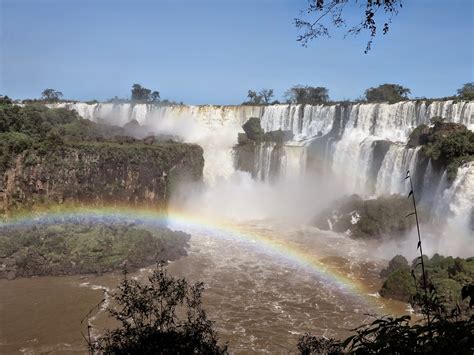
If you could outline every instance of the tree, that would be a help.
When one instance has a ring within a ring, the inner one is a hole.
[[[288,103],[297,104],[307,104],[314,105],[328,102],[329,100],[328,89],[324,87],[319,87],[303,86],[299,85],[293,87],[286,91],[285,96]]]
[[[121,354],[227,354],[227,346],[218,345],[216,332],[202,307],[202,293],[204,289],[203,283],[190,284],[184,279],[174,278],[168,274],[163,266],[159,266],[148,279],[148,284],[127,278],[127,273],[113,297],[116,306],[110,306],[107,311],[120,324],[119,328],[107,332],[96,340],[89,339],[89,348],[92,353]]]
[[[54,102],[59,100],[63,96],[62,92],[54,90],[55,89],[46,89],[40,94],[42,95],[42,99],[49,102]]]
[[[409,272],[409,267],[407,259],[401,255],[396,255],[396,256],[392,258],[389,262],[388,267],[383,269],[380,273],[381,278],[382,277],[387,277],[393,272],[399,269],[407,269]]]
[[[131,97],[132,101],[145,102],[151,101],[150,100],[151,90],[141,86],[140,84],[133,84],[131,92]]]
[[[375,88],[370,88],[365,91],[365,98],[367,102],[385,102],[394,103],[408,99],[407,95],[411,93],[409,89],[397,84],[383,84]]]
[[[258,105],[262,103],[262,98],[257,92],[252,90],[248,90],[248,92],[247,96],[249,99],[248,101],[243,104],[251,104]]]
[[[160,93],[157,91],[153,91],[150,96],[152,102],[158,102],[160,98]]]
[[[259,95],[262,99],[265,104],[270,104],[271,100],[274,95],[274,93],[273,89],[262,89],[259,93]]]
[[[472,354],[474,347],[474,339],[473,334],[474,322],[473,318],[465,320],[455,316],[450,316],[439,318],[435,318],[431,324],[424,322],[413,323],[410,316],[404,316],[396,318],[386,316],[377,319],[370,324],[364,325],[354,329],[355,334],[342,341],[312,336],[308,334],[300,338],[298,345],[301,354],[433,354]]]
[[[260,105],[264,104],[266,105],[271,104],[271,100],[274,95],[274,93],[273,89],[262,89],[257,93],[256,91],[252,90],[248,90],[248,92],[247,96],[249,100],[243,103],[245,105]]]
[[[474,82],[470,82],[463,85],[463,87],[457,90],[457,93],[459,97],[465,100],[474,100]]]
[[[11,100],[8,96],[0,95],[0,105],[11,105],[13,103],[12,98]]]
[[[383,23],[382,32],[385,36],[389,30],[393,17],[397,15],[402,6],[402,0],[365,0],[361,1],[353,0],[309,0],[307,8],[301,12],[301,16],[294,20],[295,26],[303,33],[296,38],[303,46],[307,46],[310,41],[316,38],[330,36],[328,26],[334,26],[335,28],[348,27],[346,34],[358,35],[362,32],[369,32],[369,39],[366,46],[365,53],[369,51],[381,22]],[[343,11],[350,9],[350,6],[360,9],[360,3],[364,3],[363,8],[362,20],[348,25]]]

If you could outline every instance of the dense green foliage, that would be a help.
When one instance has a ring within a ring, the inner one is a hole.
[[[423,146],[422,151],[426,157],[430,158],[436,164],[447,171],[448,177],[451,182],[456,176],[458,168],[465,163],[474,159],[474,133],[461,124],[453,123],[446,123],[440,118],[437,117],[432,119],[432,127],[422,125],[416,128],[410,135],[408,145],[410,147],[421,145]]]
[[[0,104],[0,172],[12,165],[15,157],[20,153],[26,151],[33,156],[50,156],[53,160],[59,149],[66,149],[70,146],[76,147],[80,146],[85,148],[92,145],[96,149],[104,149],[111,152],[114,148],[119,149],[116,153],[120,155],[130,149],[141,155],[142,148],[144,153],[151,150],[161,150],[165,156],[167,152],[175,151],[177,155],[183,154],[186,149],[185,145],[175,144],[171,142],[162,142],[158,145],[150,145],[148,140],[139,140],[127,135],[127,130],[123,128],[94,122],[80,118],[76,112],[62,108],[51,109],[41,104],[27,104],[23,107],[11,104]]]
[[[5,103],[7,104],[0,104],[0,173],[11,165],[15,157],[20,153],[30,148],[41,154],[45,153],[55,146],[62,145],[65,137],[60,135],[60,132],[55,131],[55,128],[64,125],[72,124],[81,120],[76,112],[61,108],[55,109],[50,109],[40,104],[33,104],[22,107],[16,105]]]
[[[45,89],[42,93],[41,95],[43,100],[47,102],[54,102],[58,101],[63,97],[63,93],[54,89]]]
[[[131,92],[131,100],[135,102],[158,102],[160,98],[160,93],[157,91],[153,91],[144,87],[143,87],[139,84],[133,84]]]
[[[62,108],[50,109],[41,104],[36,104],[26,105],[23,107],[11,104],[0,104],[0,132],[20,132],[35,137],[44,138],[51,130],[53,126],[70,123],[80,119],[76,112]]]
[[[324,87],[320,87],[304,86],[298,85],[293,87],[286,91],[285,96],[288,103],[295,104],[303,104],[314,105],[326,103],[329,101],[328,89]]]
[[[461,98],[463,100],[474,100],[474,82],[471,82],[464,84],[462,88],[461,88],[457,91],[459,98]]]
[[[342,341],[338,340],[312,336],[307,334],[301,338],[298,344],[298,348],[303,355],[336,354],[430,354],[443,355],[447,354],[460,355],[472,354],[474,350],[474,322],[473,318],[465,320],[455,316],[437,317],[430,322],[423,321],[413,324],[410,316],[403,316],[398,318],[390,317],[378,318],[370,324],[365,324],[355,329],[355,334]]]
[[[461,304],[461,290],[464,285],[474,283],[474,258],[463,259],[461,258],[445,257],[435,254],[431,259],[425,256],[424,260],[427,277],[427,283],[432,289],[436,290],[437,296],[442,306],[448,309],[454,308],[457,304]],[[380,291],[381,296],[395,299],[407,302],[413,299],[422,285],[414,282],[413,276],[419,279],[421,271],[415,267],[418,258],[414,260],[412,266],[409,266],[407,261],[401,256],[396,256],[391,260],[387,269],[382,270],[381,276],[387,277]],[[415,268],[415,274],[411,275],[411,268]]]
[[[134,269],[147,266],[159,261],[176,259],[185,254],[185,250],[189,236],[181,232],[174,232],[166,228],[148,228],[138,223],[113,223],[109,224],[105,221],[98,223],[80,219],[73,222],[66,222],[53,225],[41,225],[21,227],[0,227],[0,263],[5,266],[0,273],[0,278],[9,278],[39,275],[54,275],[96,273],[106,272],[119,268],[125,261],[130,268]]]
[[[365,91],[365,98],[367,102],[384,102],[395,103],[401,101],[408,100],[407,96],[410,92],[410,89],[409,89],[397,84],[383,84],[374,88],[370,88]]]
[[[164,268],[160,266],[148,279],[147,284],[125,277],[114,296],[115,305],[108,308],[109,314],[120,324],[119,328],[107,332],[95,340],[89,339],[89,348],[92,353],[119,354],[227,354],[227,346],[220,346],[217,341],[217,335],[213,325],[202,308],[202,294],[205,286],[201,283],[190,284],[184,279],[174,278],[168,274]]]

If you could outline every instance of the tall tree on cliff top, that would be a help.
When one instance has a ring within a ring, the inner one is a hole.
[[[63,96],[62,92],[52,89],[45,89],[41,94],[43,100],[50,102],[58,101]]]
[[[332,26],[336,28],[346,28],[346,34],[354,35],[358,35],[362,33],[369,33],[369,39],[366,46],[365,54],[371,49],[372,43],[377,34],[377,30],[382,26],[382,34],[387,34],[393,18],[402,7],[402,0],[309,0],[307,8],[302,11],[300,17],[294,19],[294,24],[301,32],[297,39],[303,46],[307,46],[310,41],[316,38],[323,37],[330,37],[330,32],[328,27]],[[360,21],[348,23],[344,14],[348,12],[351,7],[362,12]]]
[[[262,98],[256,91],[252,90],[248,90],[248,92],[247,96],[249,100],[243,103],[246,104],[255,104],[257,105],[262,103]]]
[[[329,101],[328,89],[324,87],[318,87],[304,86],[298,85],[291,88],[285,92],[285,97],[288,103],[297,104],[307,104],[314,105],[324,103]]]
[[[274,93],[273,89],[262,89],[259,93],[259,95],[262,99],[265,104],[270,104],[272,97],[273,99]]]
[[[151,90],[144,87],[139,84],[133,84],[131,93],[131,97],[132,101],[146,102],[150,100]]]
[[[157,91],[153,91],[150,96],[151,101],[154,102],[158,102],[160,99],[160,93]]]
[[[369,102],[386,102],[393,103],[405,100],[409,100],[407,95],[411,93],[410,89],[397,84],[383,84],[375,88],[370,88],[365,91],[365,99]]]
[[[463,85],[463,87],[457,90],[457,93],[459,97],[465,100],[474,100],[474,82],[470,82]]]

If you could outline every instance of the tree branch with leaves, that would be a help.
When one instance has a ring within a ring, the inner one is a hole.
[[[358,35],[364,32],[369,34],[369,38],[364,52],[366,53],[371,49],[373,41],[378,33],[378,30],[381,26],[383,35],[387,34],[393,19],[402,7],[402,0],[309,0],[307,8],[302,11],[300,17],[294,19],[295,26],[302,32],[297,39],[303,46],[307,46],[309,42],[317,38],[324,37],[330,37],[329,27],[341,28],[346,27],[346,35]],[[346,13],[350,11],[350,6],[360,9],[363,13],[360,22],[348,23]]]

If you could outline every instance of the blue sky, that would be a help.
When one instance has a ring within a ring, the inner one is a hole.
[[[278,99],[290,86],[298,84],[328,87],[331,99],[357,98],[369,87],[388,82],[398,83],[412,89],[412,96],[440,97],[453,94],[463,83],[474,80],[474,9],[472,0],[404,0],[402,12],[394,19],[389,35],[377,37],[371,52],[364,54],[367,36],[345,38],[337,32],[332,38],[313,41],[307,49],[296,42],[297,31],[291,22],[307,4],[305,0],[40,0],[0,0],[0,93],[16,98],[38,97],[44,88],[54,88],[63,92],[65,97],[84,100],[129,96],[131,84],[138,83],[161,92],[163,97],[192,104],[237,104],[245,100],[248,89],[273,88]],[[348,17],[356,15],[350,10]]]

